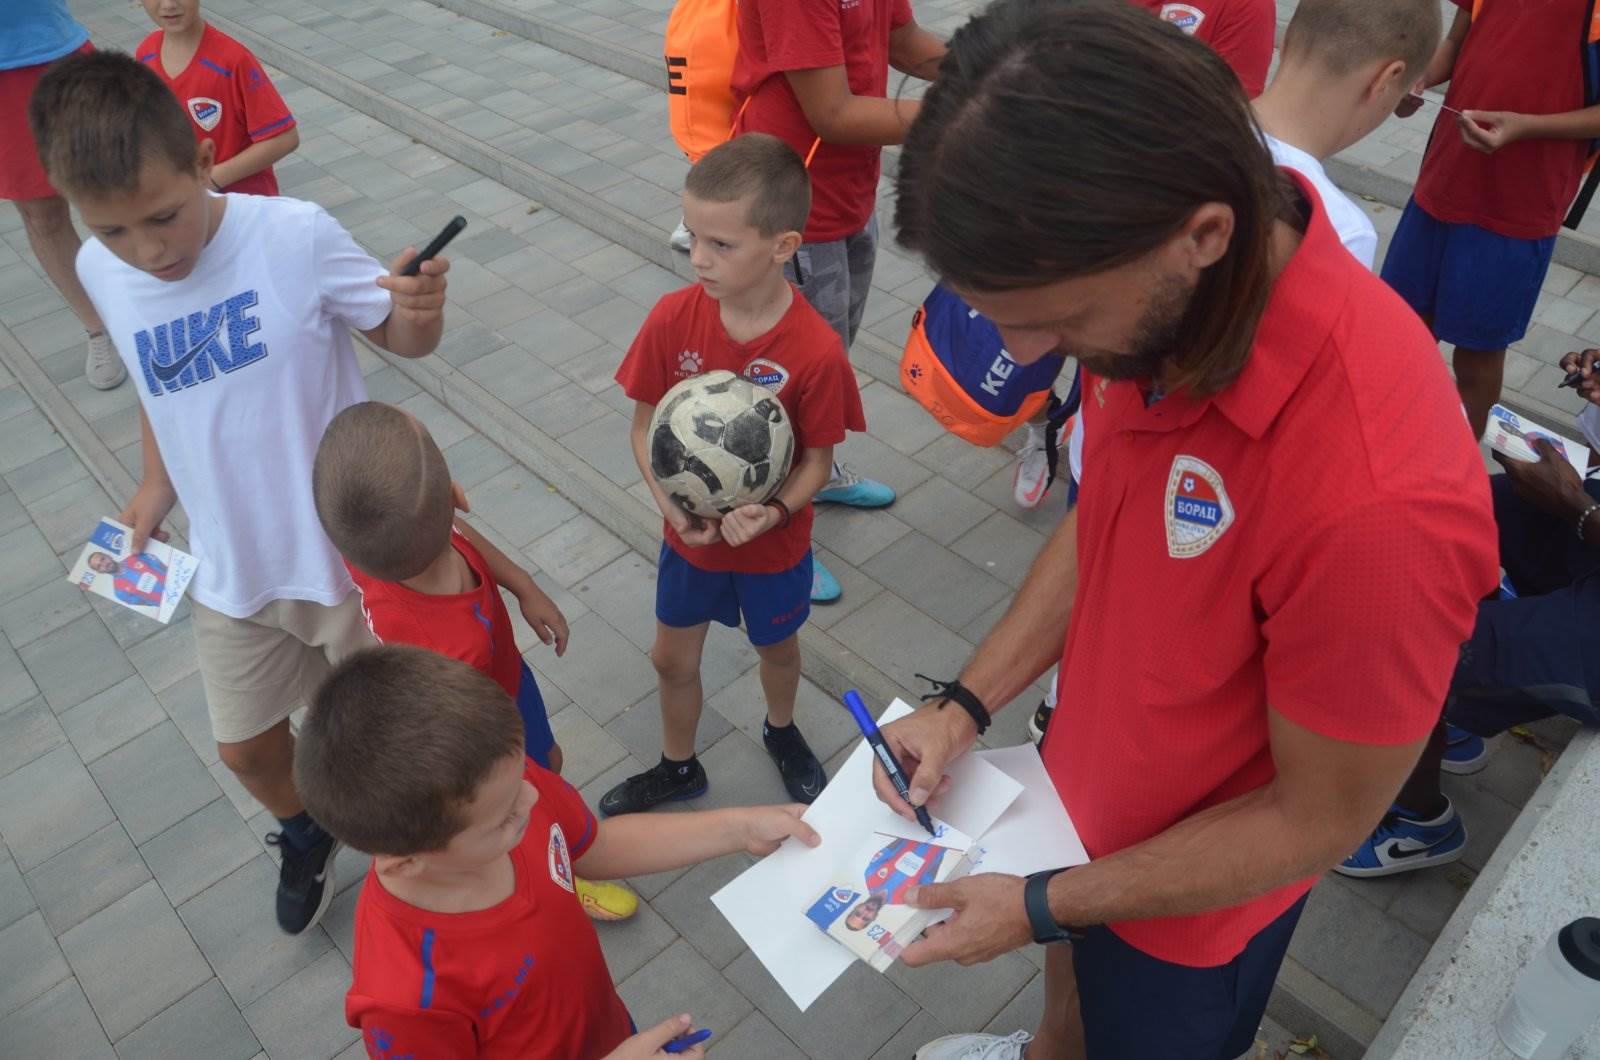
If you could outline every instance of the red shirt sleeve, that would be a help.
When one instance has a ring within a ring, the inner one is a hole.
[[[616,373],[615,378],[630,399],[654,406],[672,385],[667,372],[672,338],[674,314],[664,298],[657,303],[646,318]]]
[[[1383,496],[1348,511],[1308,534],[1265,574],[1258,589],[1267,618],[1264,624],[1266,693],[1269,706],[1291,720],[1326,737],[1367,744],[1403,744],[1425,736],[1437,721],[1460,650],[1473,628],[1479,599],[1498,574],[1492,534],[1482,533],[1482,510],[1469,499],[1440,491],[1399,500]],[[1360,636],[1329,636],[1329,630],[1360,630]]]
[[[347,1022],[361,1031],[364,1046],[370,1057],[469,1058],[478,1055],[478,1044],[471,1022],[458,1013],[387,1007],[353,993],[346,998]]]
[[[596,838],[597,820],[580,795],[568,782],[529,759],[526,763],[525,777],[537,789],[541,801],[546,801],[548,810],[566,835],[570,848],[570,856],[574,862],[587,851]]]
[[[846,62],[840,15],[840,0],[744,0],[758,4],[763,41],[765,45],[767,66],[775,72],[843,66]]]
[[[1205,35],[1206,24],[1202,23],[1202,37],[1231,67],[1241,82],[1248,97],[1253,99],[1263,91],[1272,57],[1276,24],[1276,7],[1270,0],[1230,0],[1217,16],[1211,34]]]
[[[241,45],[232,80],[238,112],[244,116],[246,134],[252,143],[270,139],[295,126],[295,120],[284,101],[254,55]]]
[[[854,373],[836,333],[825,329],[831,343],[829,351],[820,358],[805,389],[801,393],[796,426],[797,444],[803,448],[812,448],[844,442],[847,431],[865,431],[864,413]]]
[[[891,29],[899,29],[913,20],[913,13],[909,0],[895,0],[892,10],[890,20]]]

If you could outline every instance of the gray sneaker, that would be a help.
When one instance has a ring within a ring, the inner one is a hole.
[[[1032,1039],[1032,1035],[1020,1030],[1005,1036],[977,1033],[947,1035],[929,1042],[916,1052],[914,1060],[1023,1060],[1025,1047]]]
[[[102,331],[88,336],[85,369],[85,378],[92,387],[101,390],[110,390],[120,385],[126,378],[127,372],[109,336]]]
[[[691,249],[691,235],[685,224],[681,220],[669,238],[669,246],[674,250],[687,254]]]

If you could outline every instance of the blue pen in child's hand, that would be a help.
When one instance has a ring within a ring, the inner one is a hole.
[[[671,1054],[679,1054],[709,1039],[713,1032],[705,1028],[689,1032],[672,1039],[662,1047],[665,1052]]]
[[[907,803],[911,803],[909,781],[902,767],[882,737],[879,729],[856,690],[852,689],[844,693],[843,700],[898,793]],[[925,806],[913,806],[914,812],[919,823],[933,836],[939,835]]]

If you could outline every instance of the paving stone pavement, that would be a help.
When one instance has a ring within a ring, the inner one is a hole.
[[[0,546],[10,558],[0,588],[0,1056],[357,1056],[361,1048],[340,1017],[359,858],[342,863],[342,891],[326,924],[298,941],[279,937],[267,911],[273,867],[259,839],[272,823],[216,761],[184,619],[167,629],[85,597],[64,581],[65,565],[94,518],[119,506],[11,377],[0,375]],[[278,171],[285,193],[319,201],[380,257],[425,239],[454,212],[469,217],[469,233],[454,245],[446,339],[433,360],[476,382],[607,480],[646,500],[625,444],[628,403],[610,377],[650,303],[683,281],[663,267],[276,69],[272,75],[301,122],[302,148]],[[415,0],[384,5],[220,0],[210,6],[519,157],[524,156],[664,229],[674,222],[682,164],[667,138],[660,91]],[[1009,501],[1009,455],[944,437],[891,382],[859,372],[872,431],[845,443],[844,457],[903,494],[889,512],[821,511],[815,541],[847,594],[813,620],[910,690],[914,671],[953,669],[998,618],[1038,544],[1060,516],[1060,490],[1040,512],[1019,513]],[[574,623],[568,657],[553,661],[519,622],[519,642],[540,674],[571,778],[590,799],[653,755],[660,728],[648,658],[652,564],[572,498],[564,497],[384,358],[361,352],[371,396],[404,405],[431,426],[488,536],[526,561]],[[878,977],[863,970],[802,1019],[705,900],[742,862],[735,858],[635,882],[647,901],[635,922],[600,929],[612,971],[641,1022],[689,1007],[719,1031],[719,1056],[901,1056],[941,1030],[1030,1025],[1043,999],[1036,952],[995,964],[986,975],[948,968]],[[1536,749],[1506,740],[1485,773],[1450,787],[1474,826],[1468,857],[1451,871],[1359,884],[1333,877],[1317,888],[1290,958],[1380,1020],[1539,777]],[[81,379],[81,331],[36,268],[13,210],[0,206],[0,322],[129,472],[138,475],[138,416],[132,385],[98,393]],[[752,653],[738,636],[721,630],[708,644],[703,752],[716,780],[710,806],[782,797],[755,737],[762,712]],[[1507,387],[1535,409],[1554,393],[1547,365],[1594,323],[1600,280],[1555,265],[1525,354],[1512,351]],[[918,265],[886,245],[868,308],[866,330],[896,348],[929,281]],[[658,40],[667,0],[576,0],[537,7],[632,47]],[[100,46],[132,46],[148,29],[141,7],[126,0],[73,2]],[[819,751],[837,763],[851,731],[823,691],[807,682],[800,711]],[[977,4],[917,4],[927,24],[948,31]],[[1030,702],[1003,713],[988,740],[1017,743]],[[1399,211],[1367,203],[1385,240]],[[930,561],[951,584],[930,592]],[[1539,736],[1558,747],[1566,732],[1551,726]]]

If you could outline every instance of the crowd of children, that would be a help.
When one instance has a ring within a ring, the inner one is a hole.
[[[357,912],[353,985],[345,1009],[373,1055],[648,1057],[689,1024],[678,1018],[639,1034],[610,980],[591,921],[630,917],[638,899],[613,880],[817,837],[798,816],[828,780],[794,719],[802,663],[797,637],[820,590],[811,537],[814,501],[885,504],[894,494],[839,467],[833,448],[867,424],[847,352],[861,324],[876,255],[879,151],[902,141],[920,106],[888,92],[888,69],[933,79],[946,45],[914,22],[907,0],[750,0],[740,5],[736,135],[695,162],[683,188],[684,235],[696,283],[657,302],[615,375],[634,407],[631,445],[663,518],[651,659],[658,674],[663,737],[661,760],[602,795],[598,820],[567,782],[536,677],[518,650],[504,592],[559,660],[570,633],[560,609],[527,571],[467,522],[468,500],[426,427],[402,409],[367,400],[350,332],[399,357],[428,357],[441,339],[449,260],[437,256],[406,276],[415,247],[384,267],[320,206],[280,196],[272,167],[299,144],[295,120],[256,58],[201,17],[197,0],[142,0],[157,28],[130,55],[93,50],[57,0],[31,0],[41,39],[0,43],[0,125],[13,133],[23,103],[36,152],[6,152],[0,194],[21,201],[38,257],[88,330],[90,383],[110,387],[131,376],[140,400],[142,481],[122,513],[137,554],[181,499],[200,566],[190,589],[199,668],[221,761],[279,822],[276,920],[291,935],[316,924],[332,900],[332,864],[343,845],[373,856]],[[1452,86],[1382,275],[1455,351],[1457,382],[1477,432],[1498,395],[1504,347],[1522,336],[1600,121],[1583,88],[1580,0],[1559,0],[1548,19],[1499,0],[1466,1],[1444,40],[1435,0],[1303,0],[1286,34],[1277,75],[1264,91],[1275,9],[1265,0],[1139,3],[1218,49],[1246,87],[1272,157],[1307,177],[1343,244],[1370,268],[1378,245],[1370,219],[1330,183],[1320,164],[1448,78]],[[763,378],[793,423],[797,459],[775,497],[707,522],[687,515],[653,482],[645,431],[657,402],[680,379],[719,368]],[[746,630],[767,704],[762,740],[795,805],[638,817],[643,810],[704,794],[710,781],[696,756],[703,645],[712,622]],[[1037,504],[1047,483],[1031,478],[1037,438],[1022,453],[1018,501]],[[93,238],[80,247],[59,228],[69,200]],[[1413,824],[1439,829],[1438,802]],[[1081,433],[1073,450],[1075,479],[1085,474]],[[310,706],[297,738],[289,715]]]

